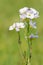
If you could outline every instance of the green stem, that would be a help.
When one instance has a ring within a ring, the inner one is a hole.
[[[30,48],[29,37],[29,23],[28,21],[27,32],[27,36],[28,34],[27,38],[29,50],[29,60],[30,58]]]
[[[31,62],[32,54],[32,39],[30,39],[30,60]]]
[[[19,52],[22,58],[24,65],[26,63],[24,57],[23,52],[21,46],[21,41],[20,34],[20,30],[18,33],[18,41],[19,45],[18,43]]]
[[[20,31],[18,31],[18,43],[21,44],[20,35]]]
[[[27,37],[28,49],[29,54],[28,55],[29,59],[28,57],[29,61],[30,64],[31,62],[30,63],[31,57],[30,49],[30,45],[29,34],[29,22],[27,20]],[[28,64],[28,63],[27,62],[27,64]]]

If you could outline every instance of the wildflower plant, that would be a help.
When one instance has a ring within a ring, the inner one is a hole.
[[[34,20],[39,17],[39,12],[33,8],[23,7],[25,8],[22,8],[19,10],[20,22],[17,22],[10,26],[9,29],[10,31],[15,29],[17,31],[18,35],[18,43],[21,44],[21,40],[20,36],[21,38],[20,33],[20,29],[26,28],[27,29],[26,32],[27,32],[25,38],[27,40],[28,46],[28,52],[27,50],[28,54],[28,57],[26,58],[25,65],[30,65],[31,64],[32,52],[32,41],[34,38],[38,38],[37,30],[37,26],[35,21]],[[35,32],[32,31],[35,30]],[[25,56],[26,56],[26,55],[25,54]]]

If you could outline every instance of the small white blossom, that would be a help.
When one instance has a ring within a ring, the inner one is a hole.
[[[34,18],[38,18],[39,16],[39,12],[32,8],[30,8],[27,12],[27,18],[33,19]]]
[[[38,38],[38,35],[31,34],[29,37],[30,39],[34,38]]]
[[[39,12],[33,8],[30,8],[34,15],[34,18],[38,18],[39,16]]]
[[[13,30],[13,27],[11,26],[10,25],[9,30]]]
[[[21,8],[19,11],[20,14],[23,14],[27,12],[28,8],[29,7],[23,7],[25,8]]]
[[[24,28],[25,26],[25,24],[21,22],[16,22],[18,23],[14,23],[13,25],[9,27],[9,30],[14,30],[15,28],[16,31],[20,31],[20,28]]]
[[[15,27],[18,28],[24,28],[25,27],[24,23],[20,22],[16,23],[15,22]]]
[[[36,26],[36,22],[32,22],[32,20],[30,20],[29,24],[31,25],[29,26],[36,29],[37,27]]]

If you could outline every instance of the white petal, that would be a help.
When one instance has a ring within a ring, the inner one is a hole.
[[[28,7],[23,7],[25,8],[21,8],[19,11],[20,14],[24,14],[28,9]]]
[[[22,19],[25,19],[27,17],[25,16],[27,15],[24,14],[20,15],[21,20]]]
[[[15,28],[17,32],[21,30],[19,28]]]
[[[34,18],[38,18],[39,16],[37,13],[35,16],[34,14]]]
[[[33,11],[34,17],[34,18],[38,18],[39,16],[39,12],[36,10],[32,8],[29,8]]]
[[[15,23],[15,28],[19,28],[20,27],[20,23],[18,22],[19,23]]]
[[[9,28],[9,30],[13,30],[14,29],[11,25]]]
[[[25,24],[24,23],[20,23],[20,28],[24,28],[25,26]]]
[[[31,10],[32,11],[34,12],[32,13],[37,13],[37,12],[34,8],[30,8]]]
[[[28,15],[28,13],[26,17],[32,19],[34,18],[34,15],[32,14]]]

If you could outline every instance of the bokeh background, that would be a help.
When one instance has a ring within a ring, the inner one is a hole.
[[[22,43],[21,48],[18,44],[18,40],[17,42],[18,38],[18,35],[16,31],[15,30],[11,31],[8,30],[9,26],[13,24],[14,22],[19,21],[19,9],[25,7],[30,7],[34,8],[39,11],[40,15],[40,17],[35,21],[37,21],[37,25],[38,29],[36,30],[38,30],[39,38],[34,40],[32,46],[32,63],[31,61],[32,64],[30,65],[43,65],[43,0],[0,0],[0,65],[24,65],[22,61],[22,57],[19,52],[20,50],[21,52],[20,47],[23,51],[27,50],[27,44],[24,38],[24,36],[25,32],[24,35],[22,30],[20,34],[21,34],[21,39]]]

